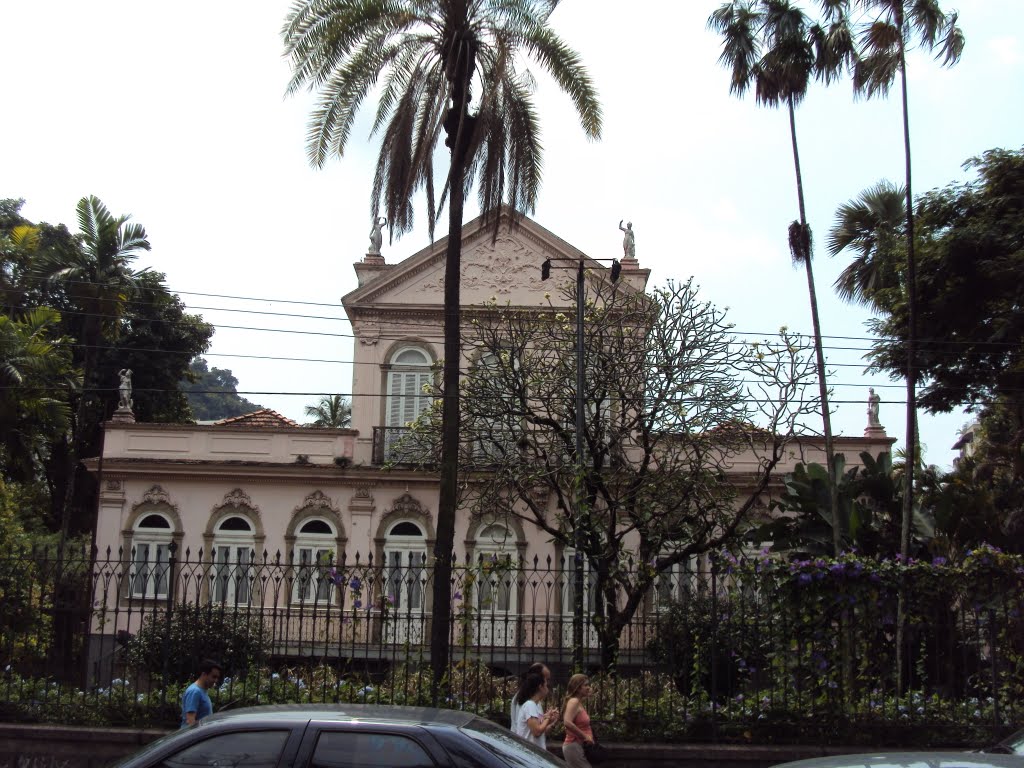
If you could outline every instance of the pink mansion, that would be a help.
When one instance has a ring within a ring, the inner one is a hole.
[[[393,265],[375,253],[354,265],[359,287],[341,299],[355,334],[351,430],[304,427],[269,410],[208,424],[148,424],[122,413],[106,424],[103,456],[89,464],[101,483],[95,546],[131,572],[107,603],[158,604],[173,588],[193,590],[193,599],[237,607],[268,603],[268,582],[245,576],[258,563],[276,563],[287,587],[276,586],[272,602],[330,611],[339,599],[329,571],[315,563],[373,564],[378,568],[409,573],[428,562],[435,534],[438,493],[437,474],[402,465],[395,453],[398,438],[429,403],[424,389],[442,352],[442,305],[445,239]],[[492,223],[470,222],[464,228],[462,294],[466,315],[493,298],[516,307],[538,306],[552,287],[541,280],[541,264],[547,259],[587,259],[579,250],[528,218],[511,228],[503,213],[496,240]],[[529,525],[463,516],[457,519],[455,540],[458,560],[472,562],[489,555],[528,562],[556,562],[564,555],[548,537]],[[526,606],[527,596],[514,588],[488,606],[509,615],[569,615],[572,602],[556,590],[543,606]],[[429,614],[429,590],[414,578],[387,594],[387,601],[406,616]],[[837,448],[853,461],[862,450],[874,454],[889,450],[892,441],[877,427],[858,437],[837,437]],[[789,471],[798,460],[824,462],[820,438],[793,443],[778,474]],[[515,646],[522,630],[506,620],[500,630],[477,632],[475,643]],[[634,258],[624,260],[619,282],[638,292],[645,289],[649,274]],[[203,558],[209,578],[187,579],[167,568],[172,551],[180,569]],[[416,641],[422,637],[422,624],[388,629],[392,641]],[[122,626],[109,621],[102,632],[134,631],[128,610]],[[348,595],[349,607],[357,600],[371,602],[368,590]],[[734,462],[737,475],[744,472],[744,457]],[[309,577],[294,577],[303,568]]]

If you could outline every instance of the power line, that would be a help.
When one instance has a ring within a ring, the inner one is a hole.
[[[276,299],[187,291],[175,291],[167,288],[169,294],[189,295],[245,301],[287,304],[339,308],[338,304],[286,299]],[[320,319],[352,323],[350,318],[342,317],[266,311],[237,308],[192,306],[185,305],[191,310],[233,312],[305,319]],[[918,338],[917,343],[944,345],[961,345],[990,346],[998,348],[1021,348],[1024,342],[1002,342],[986,340],[966,340]],[[822,340],[875,342],[880,341],[901,341],[894,337],[833,335],[823,333]],[[780,331],[745,331],[730,329],[727,333],[742,336],[765,337],[782,337]],[[75,310],[57,310],[64,313],[113,319],[122,319],[117,315],[87,313]],[[828,346],[824,348],[851,351],[873,351],[873,348]],[[157,303],[138,299],[128,299],[127,303],[143,306]],[[105,284],[89,281],[64,281],[71,284],[98,285]],[[812,338],[812,334],[804,331],[792,331],[792,335]],[[249,329],[245,327],[226,326],[210,323],[216,327]],[[435,328],[435,323],[420,323],[421,326]],[[18,306],[22,309],[32,309],[36,307]],[[255,329],[251,329],[272,331],[277,329]]]

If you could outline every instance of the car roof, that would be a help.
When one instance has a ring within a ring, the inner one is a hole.
[[[775,768],[1024,768],[1024,757],[1011,755],[948,751],[936,752],[929,751],[883,752],[874,753],[850,754],[813,758],[782,764]]]
[[[336,704],[289,704],[256,706],[222,711],[201,720],[202,725],[225,724],[229,722],[235,725],[270,723],[317,721],[336,721],[460,727],[472,721],[476,716],[472,713],[446,709],[422,707],[340,703]]]

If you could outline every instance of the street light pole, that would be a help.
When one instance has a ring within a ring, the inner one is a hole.
[[[576,268],[576,360],[575,415],[575,443],[576,461],[575,465],[576,507],[573,523],[574,568],[573,574],[573,666],[575,671],[582,671],[584,666],[584,590],[585,586],[583,549],[586,497],[584,486],[584,443],[585,413],[584,390],[585,385],[584,324],[585,295],[584,290],[585,261],[580,258]],[[613,258],[611,268],[611,281],[617,283],[621,270],[621,264]],[[548,280],[552,268],[551,259],[546,259],[542,265],[542,280]]]
[[[577,269],[576,290],[577,305],[576,310],[576,378],[575,411],[576,489],[576,519],[574,523],[574,620],[573,633],[574,639],[573,666],[575,671],[579,672],[583,671],[584,657],[583,647],[584,637],[584,604],[583,533],[585,494],[583,485],[584,469],[583,449],[584,409],[584,261],[580,258]]]

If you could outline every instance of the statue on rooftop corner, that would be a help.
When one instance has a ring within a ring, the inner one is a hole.
[[[118,373],[120,379],[118,388],[119,394],[119,400],[118,409],[131,410],[133,406],[132,397],[132,371],[129,369],[121,369]]]
[[[879,416],[880,406],[880,397],[872,387],[869,391],[867,411],[869,429],[878,429],[882,428]]]
[[[624,220],[620,220],[619,229],[624,232],[623,244],[624,256],[625,259],[636,259],[635,248],[635,236],[632,227],[632,222],[627,222],[625,227],[622,226]]]
[[[369,255],[380,255],[383,238],[382,229],[387,223],[387,219],[384,217],[375,218],[373,226],[369,235],[370,239],[370,248],[368,252]]]

